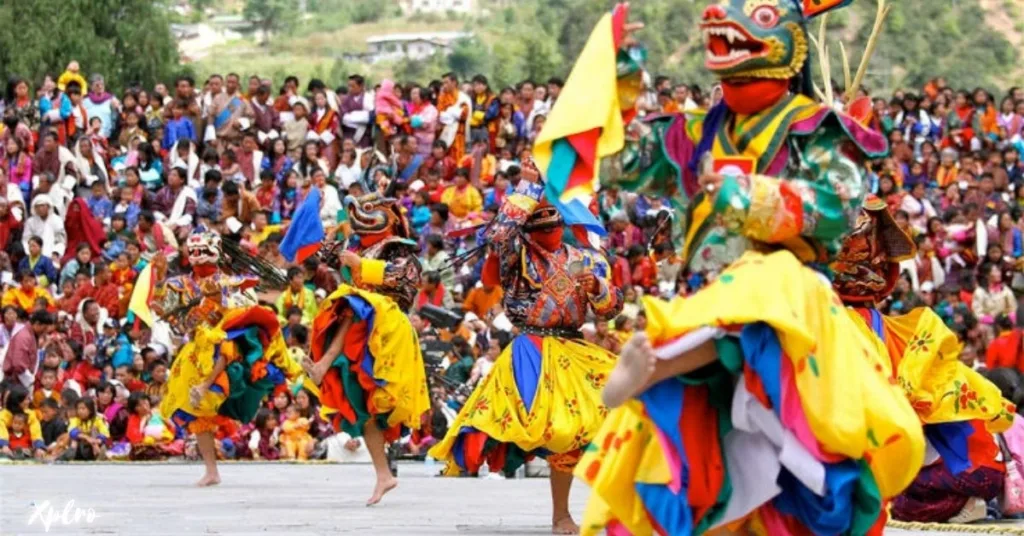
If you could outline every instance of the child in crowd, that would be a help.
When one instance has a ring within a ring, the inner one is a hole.
[[[105,419],[96,412],[95,400],[89,396],[77,400],[75,417],[71,418],[68,424],[68,433],[65,440],[67,447],[60,457],[64,460],[84,460],[88,461],[102,459],[105,455],[107,442],[110,435]]]
[[[261,408],[257,413],[254,419],[254,429],[250,432],[248,444],[253,460],[276,460],[280,458],[279,447],[279,431],[277,417],[272,411],[266,408]]]
[[[31,440],[28,428],[28,416],[24,413],[14,413],[12,417],[9,433],[9,444],[0,451],[4,454],[15,460],[32,458]]]
[[[14,452],[8,450],[12,425],[16,415],[24,415],[33,453],[33,455],[42,455],[44,446],[40,425],[35,412],[30,409],[31,398],[27,389],[21,385],[13,385],[7,393],[4,402],[4,408],[0,413],[0,452],[10,456]]]
[[[59,400],[59,391],[57,388],[57,369],[48,367],[42,369],[39,375],[40,388],[35,391],[33,395],[33,401],[32,408],[39,410],[45,400],[50,399],[57,401]],[[58,361],[60,357],[54,356]],[[46,357],[50,357],[48,353]]]
[[[67,423],[62,417],[61,405],[59,400],[54,398],[46,398],[42,403],[38,411],[44,445],[46,446],[48,454],[52,454],[51,450],[61,436],[67,432]]]
[[[171,105],[171,115],[172,119],[165,124],[162,146],[165,151],[170,151],[175,145],[179,139],[187,139],[194,142],[198,141],[191,121],[188,117],[183,117],[189,106],[189,102],[178,100]]]
[[[280,443],[284,450],[283,459],[307,460],[315,442],[309,433],[310,425],[309,420],[300,416],[298,408],[295,404],[290,404],[286,411],[286,418],[281,424]]]

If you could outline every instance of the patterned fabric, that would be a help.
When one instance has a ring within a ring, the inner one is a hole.
[[[383,272],[379,278],[368,278],[364,267],[362,280],[355,284],[359,287],[389,297],[404,311],[409,311],[413,304],[420,282],[422,267],[416,255],[417,247],[415,242],[393,236],[359,252],[366,266],[366,261],[384,261]]]
[[[170,278],[156,284],[151,299],[151,306],[154,312],[165,318],[178,333],[190,336],[200,325],[215,326],[227,310],[257,305],[257,300],[250,290],[260,282],[257,278],[250,276],[227,275],[218,271],[210,276],[201,278],[193,274],[182,275]]]
[[[954,476],[942,463],[924,468],[911,486],[892,502],[892,518],[903,521],[932,522],[945,522],[962,510],[969,499],[975,497],[989,500],[998,497],[1002,492],[1004,484],[1004,474],[992,468],[983,467],[967,473]]]
[[[879,302],[891,293],[899,279],[899,262],[916,256],[916,246],[911,238],[896,225],[884,202],[872,195],[868,199],[853,229],[844,240],[841,251],[830,267],[834,275],[833,286],[845,303]]]
[[[279,321],[273,311],[263,307],[255,306],[248,308],[236,308],[226,311],[222,320],[214,326],[201,325],[196,328],[192,339],[180,349],[170,370],[166,395],[161,402],[160,411],[178,426],[201,431],[209,431],[212,418],[222,415],[244,422],[250,422],[265,398],[276,386],[303,374],[301,367],[291,356],[281,333]],[[228,365],[216,378],[197,406],[190,399],[190,390],[207,379],[220,359],[228,359]]]
[[[311,345],[313,361],[320,361],[344,318],[348,316],[352,320],[345,336],[342,352],[320,385],[321,412],[324,417],[331,420],[337,428],[355,437],[361,436],[366,423],[373,418],[388,440],[397,440],[402,426],[419,430],[421,417],[429,408],[426,378],[418,338],[407,317],[394,301],[382,295],[362,290],[343,284],[321,304],[321,310],[313,324]]]
[[[843,236],[856,219],[863,196],[863,161],[885,153],[885,141],[839,113],[798,95],[788,97],[769,109],[750,115],[736,114],[724,108],[724,113],[660,116],[629,126],[625,149],[603,167],[602,180],[608,185],[654,195],[669,195],[682,209],[680,235],[684,262],[689,272],[719,272],[756,242],[772,248],[787,248],[805,262],[827,262],[840,251]],[[698,175],[712,170],[715,162],[738,158],[754,159],[754,174],[728,176],[712,201],[696,185]]]
[[[534,455],[545,457],[554,470],[571,471],[579,459],[581,450],[592,440],[608,411],[601,403],[600,392],[615,363],[615,355],[591,343],[554,337],[519,335],[499,356],[490,372],[466,402],[445,438],[429,452],[432,457],[448,462],[446,473],[450,475],[475,474],[486,461],[492,471],[512,475],[519,466]]]
[[[484,237],[498,257],[499,273],[505,293],[503,303],[506,314],[515,326],[579,328],[585,321],[589,309],[600,319],[612,319],[621,311],[623,305],[621,291],[610,284],[611,271],[606,258],[597,251],[564,245],[553,251],[543,248],[522,231],[522,226],[538,206],[543,186],[522,181],[515,193],[506,198],[496,218],[485,233]],[[589,272],[597,278],[598,292],[589,295],[576,282],[576,276]]]

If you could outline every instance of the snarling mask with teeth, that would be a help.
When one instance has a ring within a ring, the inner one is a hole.
[[[408,238],[410,234],[407,222],[402,212],[399,202],[395,199],[382,196],[377,193],[371,193],[359,197],[347,196],[344,202],[349,217],[352,230],[360,236],[361,243],[368,245],[390,236],[402,238]]]
[[[795,0],[725,0],[719,4],[708,7],[704,12],[701,27],[705,41],[706,67],[721,79],[791,79],[800,72],[808,57],[809,44],[805,24],[804,8]]]
[[[220,259],[221,253],[221,240],[219,235],[214,232],[207,231],[203,232],[197,232],[190,235],[187,240],[186,245],[189,261],[192,266],[211,265],[216,265]]]

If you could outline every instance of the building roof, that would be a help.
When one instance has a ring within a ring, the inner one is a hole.
[[[366,39],[366,44],[372,44],[394,42],[426,41],[437,43],[449,42],[474,36],[471,32],[452,32],[437,32],[415,33],[399,33],[376,36],[372,36]]]

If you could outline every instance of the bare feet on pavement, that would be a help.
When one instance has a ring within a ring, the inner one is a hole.
[[[617,362],[602,393],[603,402],[609,408],[615,408],[627,401],[641,390],[654,373],[657,358],[647,338],[646,334],[641,332],[633,336],[624,346]]]
[[[221,481],[219,475],[219,474],[205,474],[196,484],[197,487],[206,487],[218,485]]]
[[[552,525],[552,534],[563,535],[576,535],[580,533],[579,526],[576,524],[571,516],[566,516],[554,521]]]
[[[390,476],[384,480],[378,480],[375,486],[373,493],[366,503],[366,506],[372,506],[380,502],[384,495],[398,486],[398,481],[394,476]]]

